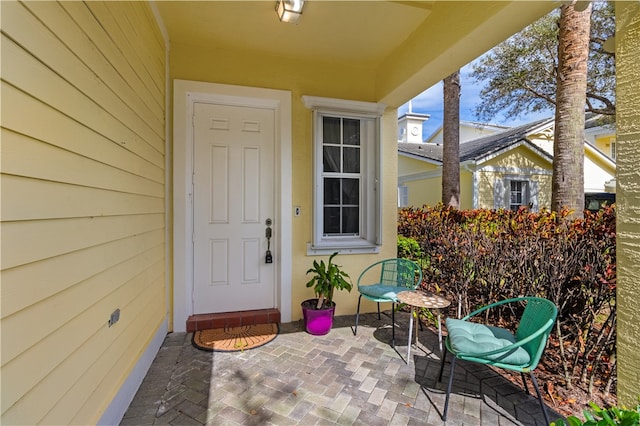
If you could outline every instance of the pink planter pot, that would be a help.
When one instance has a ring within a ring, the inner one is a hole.
[[[317,299],[309,299],[301,303],[304,322],[306,331],[310,334],[315,335],[324,335],[328,334],[332,327],[333,317],[335,309],[335,302],[331,308],[317,310],[314,308],[317,302]]]

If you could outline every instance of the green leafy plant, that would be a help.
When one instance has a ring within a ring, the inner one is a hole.
[[[423,253],[418,242],[415,239],[406,237],[398,234],[397,241],[397,252],[399,258],[407,258],[413,260],[419,260],[423,258]]]
[[[612,407],[607,409],[599,407],[596,403],[590,403],[591,409],[584,411],[585,420],[583,421],[575,416],[569,416],[566,420],[560,419],[552,422],[550,426],[628,426],[640,425],[640,404],[633,410],[624,408]]]
[[[305,284],[307,288],[313,287],[314,292],[318,300],[316,309],[320,309],[332,306],[334,290],[346,290],[350,292],[352,288],[349,275],[338,265],[332,262],[334,258],[339,252],[335,252],[329,258],[328,263],[325,264],[324,259],[319,262],[314,259],[313,267],[307,270],[306,274],[313,274],[312,278]]]

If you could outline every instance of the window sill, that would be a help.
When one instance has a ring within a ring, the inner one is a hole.
[[[340,245],[325,245],[315,246],[311,243],[307,243],[307,255],[330,255],[337,251],[340,254],[365,254],[380,253],[380,246],[371,244],[354,244],[350,245],[346,244]]]

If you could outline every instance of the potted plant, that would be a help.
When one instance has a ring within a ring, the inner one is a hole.
[[[328,333],[332,327],[333,316],[335,311],[335,304],[333,300],[334,289],[351,291],[352,287],[349,275],[338,265],[332,262],[334,258],[339,252],[335,252],[329,258],[328,263],[321,261],[314,260],[313,267],[308,270],[306,275],[313,274],[311,279],[306,284],[307,288],[313,287],[316,298],[307,300],[301,303],[306,331],[314,335],[323,335]]]

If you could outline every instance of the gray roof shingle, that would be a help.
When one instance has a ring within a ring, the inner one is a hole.
[[[542,155],[550,159],[553,157],[530,142],[526,137],[538,128],[553,122],[554,118],[547,118],[506,130],[502,132],[472,140],[460,144],[460,161],[477,161],[488,156],[499,152],[513,145],[523,142]],[[421,157],[436,162],[442,163],[442,145],[437,144],[398,143],[398,152]]]

